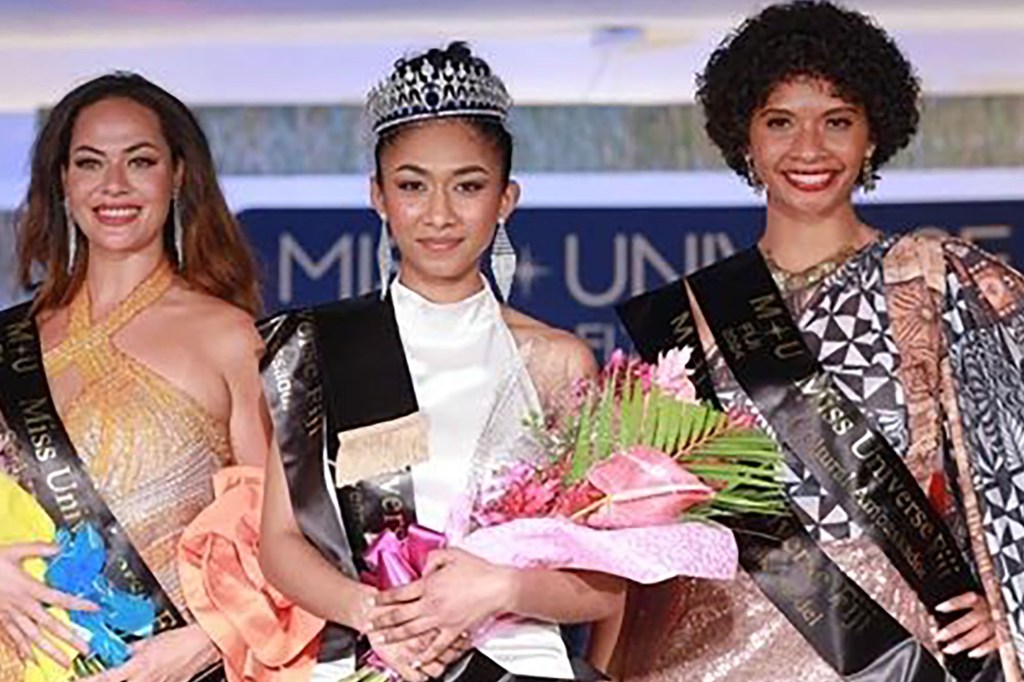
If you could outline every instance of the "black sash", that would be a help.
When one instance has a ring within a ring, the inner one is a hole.
[[[276,317],[259,325],[267,346],[262,373],[296,519],[305,536],[346,575],[358,579],[358,572],[366,569],[362,556],[370,541],[385,529],[400,530],[416,520],[412,480],[408,471],[387,474],[337,490],[333,483],[333,471],[325,471],[325,462],[332,462],[337,454],[339,433],[412,415],[419,410],[391,299],[371,295]],[[475,650],[452,667],[445,679],[454,682],[504,682],[518,679]],[[322,641],[320,660],[335,660],[354,651],[355,632],[330,623]],[[576,663],[578,680],[603,680],[584,664]],[[338,524],[335,503],[340,510],[343,523]]]
[[[416,413],[418,406],[390,299],[383,301],[367,296],[279,316],[259,324],[267,346],[262,373],[296,519],[304,534],[328,559],[353,579],[366,568],[361,557],[374,536],[384,530],[416,521],[411,478],[406,471],[387,475],[336,490],[330,465],[336,456],[339,433]],[[339,525],[335,504],[339,506],[343,523]]]
[[[86,521],[94,525],[106,544],[108,558],[104,575],[115,588],[135,594],[146,594],[156,606],[155,633],[188,625],[131,543],[128,536],[94,486],[61,422],[51,396],[43,365],[39,336],[34,320],[29,316],[30,304],[26,303],[0,312],[0,409],[19,446],[11,449],[16,453],[19,483],[26,487],[57,526],[72,529]],[[218,664],[195,676],[192,680],[208,682],[224,679],[223,665]]]
[[[932,508],[915,480],[882,436],[871,430],[860,411],[834,388],[811,355],[757,251],[753,249],[693,275],[690,285],[729,367],[781,439],[837,496],[844,509],[864,527],[942,625],[960,616],[934,612],[935,605],[960,593],[981,590],[947,528]],[[942,680],[946,674],[928,651],[829,560],[806,531],[793,510],[785,516],[734,519],[743,565],[761,589],[835,670],[860,680]],[[624,322],[645,357],[678,343],[685,325],[687,338],[697,338],[687,298],[680,282],[675,290],[653,292],[619,307]],[[949,671],[959,680],[996,679],[998,667],[960,655],[948,659]],[[678,329],[651,333],[649,319],[674,320]],[[689,344],[703,357],[700,343]]]
[[[411,475],[403,470],[339,489],[335,488],[333,466],[338,448],[338,433],[414,414],[418,407],[390,298],[382,302],[373,295],[280,315],[258,324],[267,348],[260,368],[296,520],[305,537],[338,569],[355,580],[367,567],[362,556],[373,538],[386,528],[398,530],[416,520]],[[320,661],[333,661],[354,654],[358,633],[329,622],[321,639]]]

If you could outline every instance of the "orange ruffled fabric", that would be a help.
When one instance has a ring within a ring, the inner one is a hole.
[[[216,500],[198,515],[183,533],[178,550],[179,573],[186,603],[197,621],[222,653],[229,682],[307,682],[315,665],[324,620],[303,610],[291,602],[265,580],[257,561],[264,472],[257,467],[233,466],[220,470],[214,478]]]

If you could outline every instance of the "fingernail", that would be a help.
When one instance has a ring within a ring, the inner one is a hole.
[[[944,613],[949,612],[951,609],[949,602],[943,602],[935,607],[936,611]]]
[[[949,655],[956,655],[962,651],[962,647],[958,644],[954,644],[942,649],[943,653]]]
[[[970,658],[975,659],[984,657],[988,655],[987,653],[977,649],[968,652],[967,655]]]
[[[944,641],[949,637],[949,633],[945,629],[935,632],[935,637],[936,641]]]

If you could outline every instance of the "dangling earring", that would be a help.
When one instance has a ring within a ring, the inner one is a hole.
[[[755,193],[755,194],[760,195],[764,192],[765,186],[763,182],[759,176],[753,163],[752,155],[748,154],[744,158],[746,166],[746,172],[748,181]]]
[[[172,199],[171,203],[173,222],[173,239],[179,271],[183,272],[185,268],[184,253],[184,231],[182,214],[180,197],[178,189],[175,189],[172,195]]]
[[[508,234],[503,218],[498,224],[491,250],[491,270],[502,301],[508,303],[516,270],[517,256]]]
[[[74,221],[70,206],[69,199],[65,197],[63,204],[65,216],[67,235],[68,251],[67,272],[69,276],[73,274],[77,252],[77,227]]]
[[[876,182],[877,178],[875,174],[871,159],[871,153],[864,158],[861,170],[860,177],[860,183],[863,191],[866,193],[873,191],[876,187]]]
[[[393,264],[392,245],[387,223],[386,216],[382,214],[380,215],[381,225],[380,235],[377,248],[377,262],[379,271],[381,294],[380,294],[382,301],[386,296],[392,272]]]

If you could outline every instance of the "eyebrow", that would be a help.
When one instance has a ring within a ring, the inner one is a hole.
[[[830,116],[843,113],[854,114],[860,114],[861,110],[852,105],[845,105],[832,108],[824,112],[823,116]],[[763,117],[769,115],[777,115],[779,114],[792,115],[796,114],[793,110],[781,107],[768,107],[758,112],[757,117]]]
[[[479,165],[472,165],[459,168],[453,172],[453,176],[462,176],[475,173],[479,173],[490,174],[490,172],[486,167]],[[430,175],[429,171],[421,167],[414,164],[403,164],[395,169],[395,173],[405,171],[414,173],[418,175]]]
[[[144,141],[132,145],[124,149],[124,153],[129,154],[142,149],[150,149],[157,151],[158,149],[156,145],[148,141]],[[86,145],[80,145],[73,150],[73,153],[87,152],[102,156],[106,156],[105,152],[96,148]]]

